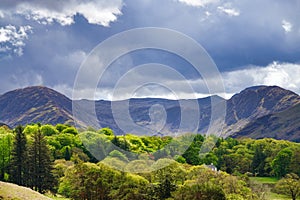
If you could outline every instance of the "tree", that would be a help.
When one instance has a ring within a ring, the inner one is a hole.
[[[109,128],[105,127],[107,128],[103,128],[97,131],[101,134],[104,134],[108,136],[113,136],[114,135],[113,131]]]
[[[42,126],[41,127],[41,131],[45,136],[49,136],[57,134],[58,132],[55,128],[54,126],[47,124]]]
[[[69,147],[67,146],[65,149],[65,156],[64,156],[66,161],[69,161],[71,157],[71,155]]]
[[[298,176],[297,175],[292,173],[293,174],[287,174],[285,177],[278,181],[275,187],[276,192],[278,193],[285,194],[291,197],[293,199],[291,200],[296,200],[300,195],[300,181]]]
[[[69,128],[65,128],[61,133],[66,134],[66,133],[70,134],[77,135],[78,133],[77,129],[73,127],[67,127]]]
[[[47,190],[51,190],[54,185],[54,178],[51,171],[52,171],[52,162],[50,159],[50,152],[43,134],[41,132],[39,128],[38,131],[33,134],[32,139],[33,140],[28,149],[28,163],[30,179],[29,186],[34,189],[41,193],[45,192]]]
[[[13,144],[11,165],[11,181],[16,184],[25,186],[26,185],[26,181],[27,167],[26,169],[27,161],[27,139],[25,133],[22,131],[24,130],[22,126],[17,126],[15,129],[15,135]]]
[[[291,150],[287,148],[286,148],[282,150],[276,155],[276,156],[272,162],[272,164],[271,164],[275,174],[277,177],[281,177],[285,176],[288,172],[289,167],[291,162],[291,159],[293,154]]]
[[[7,175],[9,170],[10,157],[11,153],[12,138],[12,134],[3,128],[1,126],[0,133],[0,180],[5,180],[8,178],[4,175]]]
[[[257,145],[255,148],[254,152],[254,156],[251,165],[252,173],[257,175],[262,176],[264,175],[264,171],[266,155],[264,154],[262,145]]]
[[[59,192],[64,195],[73,199],[78,200],[84,199],[89,200],[109,200],[113,199],[109,196],[117,195],[122,191],[117,191],[118,187],[123,184],[122,183],[124,177],[121,177],[119,172],[110,168],[104,164],[100,163],[96,164],[90,163],[84,163],[80,161],[74,166],[67,169],[61,183],[59,187]],[[114,194],[110,193],[116,190]]]
[[[153,173],[153,178],[156,182],[157,183],[155,186],[154,191],[155,195],[161,199],[166,199],[170,197],[171,197],[171,193],[176,190],[177,185],[176,183],[180,180],[184,181],[185,171],[181,168],[180,164],[174,161],[175,160],[165,159],[159,159],[159,160],[155,162],[152,166],[153,170],[155,170]]]
[[[188,164],[197,165],[202,164],[202,161],[200,157],[199,156],[199,152],[201,148],[201,146],[196,144],[193,142],[183,154],[182,156],[183,156]]]
[[[296,175],[300,176],[300,166],[299,168],[300,164],[300,146],[295,146],[295,148],[293,150],[293,155],[291,161],[290,168],[290,172],[293,173],[298,174]]]
[[[127,173],[125,173],[123,179],[118,187],[119,188],[115,191],[111,191],[109,196],[113,199],[124,200],[136,200],[147,199],[147,195],[145,193],[145,189],[149,183],[146,179],[138,175],[131,174]]]
[[[225,200],[226,198],[225,194],[221,187],[211,183],[199,183],[192,181],[187,181],[179,190],[174,193],[174,199],[177,200],[189,199],[192,200],[203,200],[201,199],[210,200]]]

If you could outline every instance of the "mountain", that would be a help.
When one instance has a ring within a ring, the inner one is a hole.
[[[290,140],[291,141],[300,142],[300,104],[297,105],[290,108],[281,112],[266,115],[255,120],[251,122],[236,134],[232,136],[236,137],[249,137],[257,139],[268,137],[278,139]]]
[[[226,103],[227,107],[223,132],[223,136],[233,135],[236,137],[244,137],[248,136],[257,138],[266,137],[275,137],[279,139],[285,138],[293,140],[297,139],[299,124],[298,108],[300,101],[300,96],[292,92],[276,86],[258,86],[247,88],[234,96],[227,101],[221,97],[215,96],[194,100],[173,100],[154,98],[132,99],[112,102],[101,100],[97,101],[83,100],[79,100],[73,101],[73,109],[71,100],[65,96],[51,89],[45,87],[37,86],[14,90],[0,96],[0,121],[12,127],[21,124],[26,124],[36,122],[55,124],[60,123],[65,123],[74,124],[73,113],[80,127],[94,126],[109,127],[113,129],[116,134],[132,133],[139,134],[152,134],[152,130],[160,130],[164,133],[170,134],[181,131],[187,130],[191,127],[195,127],[195,120],[192,120],[195,102],[199,105],[200,115],[200,120],[198,132],[203,133],[207,131],[211,117],[211,101],[213,100],[221,105],[221,102]],[[185,122],[185,127],[179,126],[183,119]],[[297,134],[288,138],[287,134]],[[182,118],[185,113],[189,117]],[[93,111],[97,117],[93,117]]]
[[[70,99],[63,95],[53,90],[46,87],[37,86],[20,89],[14,90],[6,93],[0,96],[0,121],[13,127],[19,124],[25,125],[23,124],[34,123],[39,122],[44,124],[45,123],[55,124],[60,123],[72,123],[72,103]]]
[[[148,135],[154,130],[161,130],[161,132],[171,134],[177,132],[181,132],[185,128],[189,131],[191,126],[195,126],[194,122],[192,121],[185,123],[189,127],[180,127],[181,118],[184,113],[190,116],[187,117],[192,118],[195,103],[199,105],[200,115],[200,119],[199,130],[207,129],[210,121],[211,106],[211,99],[217,102],[225,101],[226,100],[218,96],[209,97],[193,100],[173,100],[154,98],[135,98],[127,100],[117,101],[112,102],[103,100],[94,102],[95,101],[84,100],[76,101],[75,104],[80,115],[76,117],[86,124],[94,124],[99,123],[103,127],[109,127],[113,129],[115,133],[119,134],[128,133],[135,133],[137,134],[147,132]],[[91,115],[86,115],[92,111],[87,109],[92,108],[92,104],[94,104],[97,117],[99,121],[95,122]],[[129,116],[124,118],[125,115]]]
[[[292,107],[300,103],[300,96],[292,92],[284,89],[277,86],[257,86],[253,87],[247,88],[239,93],[234,95],[232,98],[227,101],[227,113],[225,121],[226,122],[225,133],[227,135],[231,135],[237,133],[249,123],[263,116],[283,111]]]

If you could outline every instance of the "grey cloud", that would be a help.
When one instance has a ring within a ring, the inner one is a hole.
[[[4,88],[10,89],[14,87],[33,84],[39,81],[24,81],[17,84],[18,80],[5,79],[6,74],[15,74],[15,72],[24,68],[32,73],[34,77],[41,76],[43,84],[57,89],[71,96],[76,74],[81,62],[92,48],[111,35],[134,27],[155,26],[173,29],[184,33],[192,37],[204,47],[212,57],[223,74],[227,95],[237,92],[246,87],[255,84],[274,84],[267,78],[270,74],[270,63],[276,60],[292,65],[300,60],[300,2],[296,0],[287,1],[273,0],[248,0],[244,1],[236,0],[222,0],[208,3],[203,6],[197,6],[197,0],[156,0],[137,0],[112,1],[96,1],[98,8],[108,7],[109,13],[117,12],[122,10],[122,14],[113,14],[118,20],[110,14],[106,21],[111,27],[98,26],[94,20],[89,22],[87,18],[97,19],[97,15],[88,16],[83,14],[79,15],[72,11],[70,16],[76,22],[69,26],[63,27],[56,23],[49,26],[40,25],[31,20],[22,19],[23,15],[11,16],[17,18],[17,22],[20,26],[28,24],[34,28],[34,33],[25,41],[24,54],[20,57],[0,62],[1,72],[0,78]],[[146,52],[146,56],[142,54],[135,56],[129,55],[118,60],[106,73],[102,80],[101,90],[96,91],[97,98],[111,98],[111,90],[122,75],[135,66],[151,62],[156,62],[171,66],[184,75],[189,82],[195,89],[196,95],[204,95],[208,94],[205,83],[190,67],[187,63],[181,62],[174,56],[164,56],[163,53],[157,52],[158,56]],[[132,80],[154,77],[155,81],[167,82],[177,87],[179,96],[186,97],[190,95],[181,86],[182,82],[172,75],[156,74],[150,71],[146,73],[132,75]],[[29,10],[35,5],[39,9],[43,8],[54,13],[66,13],[64,4],[76,1],[74,0],[63,1],[62,6],[58,6],[58,1],[44,1],[42,5],[40,0],[26,0]],[[287,79],[290,83],[285,87],[300,93],[295,77],[300,74],[296,69],[298,65],[291,70],[282,64],[276,70],[283,69],[289,78],[283,75],[279,77],[283,85],[287,84]],[[139,91],[139,95],[149,96],[151,92],[168,97],[167,92],[160,87],[151,86]],[[0,10],[8,10],[12,13],[15,8],[19,7],[22,1],[5,0],[1,2]],[[128,84],[121,88],[119,97],[124,98],[128,96],[132,86]],[[92,98],[93,88],[87,88],[81,91],[81,97]],[[282,26],[284,20],[292,25],[291,32],[286,32]],[[15,25],[15,21],[9,21],[8,16],[4,16],[0,21],[5,26],[11,23]],[[238,12],[235,16],[230,16],[222,11],[218,7]],[[246,75],[260,73],[266,75],[258,80],[252,75]],[[90,71],[92,75],[97,66],[91,65]],[[177,40],[173,40],[173,45],[178,45]],[[11,69],[2,69],[6,66],[11,66]],[[88,86],[90,80],[86,78],[86,83]],[[184,45],[178,46],[183,49]],[[292,78],[291,73],[296,75]]]
[[[29,0],[23,1],[4,1],[0,8],[1,13],[9,15],[21,15],[28,19],[38,22],[42,24],[50,24],[55,21],[62,25],[70,25],[74,23],[74,16],[79,14],[86,18],[88,22],[92,24],[96,24],[104,26],[109,26],[110,22],[117,20],[117,16],[122,14],[121,11],[123,4],[122,0],[99,0],[95,1],[89,0],[53,0],[49,1]]]
[[[30,26],[23,26],[17,27],[12,25],[8,25],[3,27],[0,26],[0,54],[5,54],[4,57],[15,55],[22,56],[23,54],[23,47],[25,46],[25,42],[24,40],[28,39],[28,35],[33,32],[32,31],[32,27]]]

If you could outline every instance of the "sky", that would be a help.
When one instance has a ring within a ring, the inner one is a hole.
[[[97,45],[116,34],[135,28],[152,27],[167,28],[184,34],[196,41],[204,48],[216,65],[222,77],[225,93],[220,95],[227,98],[247,87],[258,85],[277,85],[300,94],[300,0],[294,0],[285,1],[279,0],[128,0],[49,0],[45,1],[35,0],[0,0],[0,94],[18,88],[37,85],[43,85],[54,89],[72,98],[73,89],[77,74],[83,62],[89,58],[89,54]],[[123,99],[134,97],[191,98],[192,96],[201,97],[211,95],[208,90],[203,77],[195,72],[192,65],[184,59],[172,53],[154,49],[146,49],[129,53],[115,60],[102,78],[102,82],[97,89],[88,86],[82,90],[78,98],[117,99]],[[157,73],[145,70],[130,77],[130,82],[126,84],[115,95],[113,91],[118,81],[129,71],[140,65],[149,63],[157,63],[171,67],[184,77],[194,90],[193,94],[185,90],[180,80],[171,73],[164,73],[155,67]],[[170,83],[175,87],[177,91],[171,91],[165,87],[156,85],[136,86],[137,80],[146,77],[153,77],[153,82]],[[136,88],[134,93],[130,90],[131,86]]]

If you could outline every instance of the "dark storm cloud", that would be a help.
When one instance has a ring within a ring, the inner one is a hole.
[[[291,82],[291,90],[300,91],[297,87],[297,81],[292,81],[298,76],[292,76],[291,73],[297,73],[296,68],[300,58],[300,2],[296,0],[287,1],[273,0],[231,1],[217,0],[210,1],[184,0],[156,0],[94,1],[64,0],[48,1],[28,0],[24,1],[3,0],[0,6],[0,28],[11,24],[19,27],[30,25],[32,33],[22,40],[23,55],[19,57],[15,55],[0,60],[0,82],[2,86],[0,93],[16,87],[37,84],[43,84],[60,90],[70,96],[77,71],[81,62],[96,45],[110,36],[119,32],[133,28],[149,26],[155,26],[173,29],[188,35],[200,43],[209,53],[224,76],[227,89],[229,93],[236,92],[244,87],[238,80],[242,73],[251,73],[258,72],[263,74],[260,80],[254,80],[253,75],[248,79],[244,76],[244,80],[249,80],[246,85],[260,83],[268,84],[269,77],[276,77],[280,75],[268,76],[276,69],[279,74],[281,65],[283,69],[282,84],[287,80]],[[195,80],[194,72],[188,64],[174,56],[170,55],[140,52],[130,56],[124,60],[119,60],[120,67],[126,65],[126,70],[132,66],[142,64],[146,62],[155,62],[172,66],[191,79],[192,84],[199,84],[199,93],[205,89],[202,79]],[[108,73],[106,77],[106,89],[100,97],[104,98],[108,96],[110,88],[121,74],[117,70],[113,73]],[[82,8],[77,6],[78,2],[86,6],[90,1],[99,9],[86,12],[87,7]],[[104,17],[97,14],[101,12],[101,8],[109,8]],[[34,18],[35,10],[49,11],[39,15]],[[270,67],[275,60],[282,64],[275,68]],[[170,81],[171,77],[160,78]],[[252,66],[251,70],[247,66]]]

